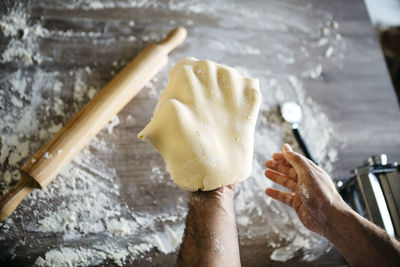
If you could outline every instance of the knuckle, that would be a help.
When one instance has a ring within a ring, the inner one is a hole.
[[[288,175],[292,177],[296,177],[297,175],[297,173],[294,168],[291,167],[289,170]]]
[[[293,159],[297,161],[301,160],[301,155],[295,152],[291,151],[292,152],[288,152],[288,155]]]

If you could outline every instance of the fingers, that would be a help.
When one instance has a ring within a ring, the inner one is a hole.
[[[308,161],[305,157],[298,153],[294,152],[290,146],[291,145],[285,144],[282,146],[283,155],[288,163],[294,168],[295,168],[297,172],[300,170],[301,170],[308,165]]]
[[[267,188],[265,192],[266,192],[267,195],[277,200],[286,204],[291,207],[293,207],[294,194],[292,193],[287,192],[283,192],[279,190],[271,188]]]
[[[285,161],[286,162],[282,162],[274,160],[268,160],[264,163],[266,167],[274,170],[287,175],[289,176],[296,181],[297,181],[297,174],[295,170],[290,164]]]
[[[276,161],[286,162],[286,160],[283,154],[284,153],[279,152],[275,152],[272,156],[272,158]]]
[[[276,171],[271,169],[267,169],[265,172],[265,176],[271,180],[292,191],[294,191],[297,184],[297,183],[294,179],[287,175]]]

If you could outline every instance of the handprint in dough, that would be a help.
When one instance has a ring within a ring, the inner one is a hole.
[[[150,123],[138,134],[139,138],[148,140],[163,157],[167,170],[171,175],[174,181],[180,188],[192,191],[200,190],[212,190],[222,186],[239,182],[247,178],[251,172],[253,156],[253,143],[255,126],[261,102],[261,96],[258,80],[244,77],[235,69],[206,60],[199,60],[187,57],[181,60],[171,70],[169,83],[161,94]]]

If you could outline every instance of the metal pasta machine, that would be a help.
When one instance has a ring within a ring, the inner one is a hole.
[[[394,237],[400,238],[400,167],[397,162],[389,163],[385,154],[371,157],[361,166],[353,170],[353,177],[343,180],[339,180],[336,184],[338,190],[343,198],[354,210],[386,231]]]

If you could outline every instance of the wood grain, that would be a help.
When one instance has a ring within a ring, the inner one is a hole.
[[[350,170],[358,166],[371,154],[387,153],[390,161],[400,161],[400,112],[377,39],[362,0],[295,0],[282,2],[289,8],[306,8],[311,3],[310,9],[329,13],[340,25],[339,31],[343,37],[346,47],[345,55],[339,66],[332,63],[325,64],[321,80],[304,80],[306,95],[312,98],[332,122],[337,134],[345,141],[347,147],[339,148],[339,158],[332,173],[335,178],[348,176]],[[206,58],[231,65],[242,65],[259,70],[278,70],[279,66],[270,52],[270,47],[284,44],[290,51],[298,51],[302,42],[289,43],[287,34],[253,26],[257,21],[246,18],[241,25],[230,26],[234,15],[221,5],[218,17],[202,13],[190,14],[174,10],[151,8],[113,8],[102,10],[77,10],[61,9],[51,4],[47,6],[34,4],[30,11],[33,18],[44,17],[44,26],[56,29],[73,29],[79,31],[89,31],[96,29],[103,32],[105,37],[123,37],[125,33],[118,26],[119,22],[135,19],[135,27],[129,32],[139,38],[154,33],[160,35],[169,27],[169,23],[181,23],[188,28],[189,36],[187,42],[178,50],[171,55],[171,62],[175,62],[185,56]],[[156,186],[149,181],[152,166],[164,166],[161,157],[148,144],[135,139],[136,134],[148,123],[157,100],[149,96],[149,91],[142,91],[121,111],[120,117],[125,118],[129,115],[134,116],[134,123],[124,120],[108,140],[115,148],[115,153],[106,155],[99,153],[98,157],[115,169],[118,177],[116,181],[121,187],[121,201],[137,212],[162,211],[178,205],[178,199],[187,200],[187,194],[177,189],[168,179],[168,175],[164,171],[159,175],[166,178]],[[110,68],[113,61],[133,58],[147,45],[148,41],[129,42],[117,40],[110,45],[95,45],[83,38],[64,43],[55,38],[43,40],[43,50],[53,61],[42,67],[61,72],[67,84],[69,78],[67,74],[70,69],[90,65],[99,75],[98,83],[104,85],[111,79]],[[14,236],[0,246],[0,251],[14,251],[17,257],[3,256],[5,265],[24,266],[32,264],[38,255],[44,255],[46,251],[64,244],[59,236],[32,231],[22,232],[21,216],[14,216],[15,227]],[[269,259],[272,249],[268,244],[266,234],[250,238],[242,237],[241,242],[241,257],[243,266],[346,266],[345,261],[334,248],[313,262],[303,262],[300,255],[284,263],[274,262]],[[210,44],[217,36],[222,36],[227,42],[240,42],[260,48],[261,54],[250,57],[218,50]],[[152,263],[140,258],[134,263],[138,266],[174,266],[176,254],[165,255],[151,250]],[[2,65],[0,76],[4,79],[19,67],[15,64]],[[158,93],[165,85],[169,64],[155,84]],[[245,4],[268,10],[269,1],[251,0]],[[17,245],[21,239],[32,245],[27,256],[28,246]],[[21,212],[29,210],[30,202],[22,202]],[[261,217],[256,223],[267,225],[270,218]],[[310,59],[319,58],[321,54],[311,53]],[[301,19],[309,21],[300,15],[287,20]],[[33,221],[32,215],[24,214],[26,220]],[[293,68],[301,70],[304,65],[294,65]],[[288,74],[284,68],[281,75]],[[28,68],[32,75],[35,71]]]

